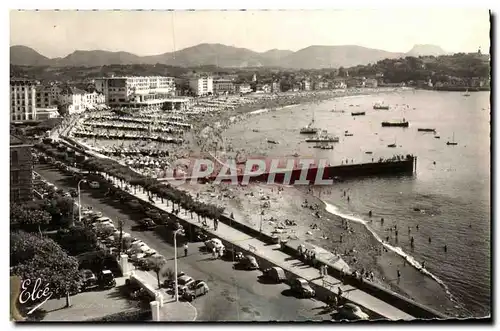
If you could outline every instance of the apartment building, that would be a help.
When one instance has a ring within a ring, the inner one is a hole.
[[[216,94],[231,94],[235,92],[235,86],[232,80],[228,79],[220,78],[216,78],[218,79],[213,79],[213,93]]]
[[[128,106],[132,103],[140,103],[150,98],[151,95],[155,95],[155,98],[167,98],[175,96],[175,79],[172,77],[158,76],[130,76],[126,77],[107,77],[95,79],[95,85],[96,91],[103,94],[106,104],[112,107]]]
[[[38,81],[26,79],[10,79],[10,89],[11,115],[10,117],[11,121],[25,121],[36,120],[36,89],[39,84]]]
[[[20,203],[32,200],[33,188],[33,181],[32,176],[33,164],[31,150],[32,145],[27,144],[18,137],[11,135],[10,138],[10,202]]]
[[[105,104],[105,99],[104,94],[96,91],[92,92],[88,92],[77,88],[68,87],[63,89],[59,96],[59,104],[63,106],[68,107],[69,114],[79,113],[84,111],[88,109],[94,109],[101,105]]]
[[[241,94],[245,94],[253,92],[252,87],[251,88],[250,84],[243,83],[241,84],[236,85],[236,92]]]
[[[213,78],[210,76],[199,76],[197,77],[193,77],[189,79],[189,85],[191,89],[196,96],[204,96],[213,94],[214,92]]]

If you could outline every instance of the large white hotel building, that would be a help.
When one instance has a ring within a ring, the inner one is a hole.
[[[103,93],[105,97],[106,104],[111,107],[135,107],[148,106],[160,104],[172,98],[175,94],[175,81],[174,77],[156,76],[127,76],[125,77],[107,77],[95,79],[95,86],[97,91]]]

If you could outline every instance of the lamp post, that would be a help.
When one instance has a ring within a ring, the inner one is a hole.
[[[178,233],[181,233],[179,234],[184,235],[184,230],[182,227],[180,228],[174,232],[174,267],[175,287],[175,301],[178,301],[178,280],[177,273],[178,275],[177,266],[177,243],[176,238]]]
[[[88,180],[82,179],[78,182],[77,186],[78,194],[78,209],[79,223],[81,223],[81,196],[80,185],[82,182],[86,183],[87,181]]]

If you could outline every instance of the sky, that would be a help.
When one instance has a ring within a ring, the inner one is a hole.
[[[294,51],[313,45],[356,45],[396,52],[407,52],[416,44],[432,44],[440,46],[447,52],[476,52],[479,46],[487,54],[490,45],[489,38],[490,29],[489,14],[486,9],[379,9],[375,10],[361,9],[330,10],[204,11],[10,11],[10,45],[25,45],[50,58],[66,56],[76,50],[90,50],[125,51],[139,55],[154,55],[181,49],[203,43],[216,43],[245,48],[260,52],[272,49],[286,49]]]

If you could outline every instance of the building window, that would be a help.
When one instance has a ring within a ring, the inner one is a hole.
[[[18,151],[14,150],[12,151],[11,152],[11,163],[16,164],[17,166],[18,162]]]
[[[19,185],[19,170],[14,170],[12,171],[11,172],[11,185]]]

